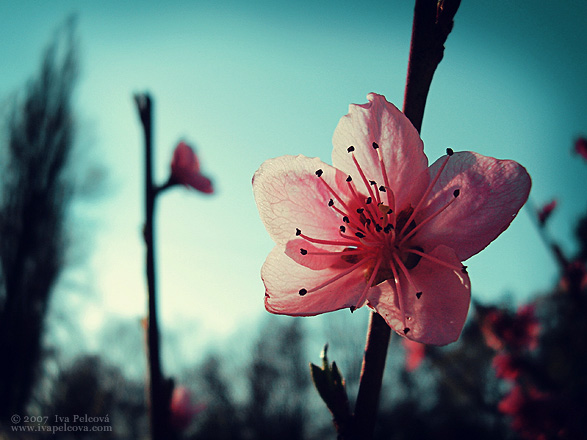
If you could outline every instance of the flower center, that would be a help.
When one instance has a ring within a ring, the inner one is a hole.
[[[386,281],[390,282],[395,288],[402,309],[399,281],[401,274],[412,284],[410,273],[423,259],[457,270],[465,270],[465,266],[457,267],[429,255],[426,250],[418,244],[417,236],[420,229],[431,220],[450,206],[460,194],[458,189],[453,192],[454,197],[437,211],[416,222],[416,218],[453,153],[452,149],[447,149],[447,155],[444,161],[415,206],[409,205],[396,212],[396,201],[394,193],[389,184],[388,177],[377,143],[373,142],[372,147],[377,153],[380,170],[385,182],[369,180],[356,158],[354,145],[346,150],[351,155],[364,189],[360,190],[350,174],[346,180],[348,192],[344,198],[322,178],[323,171],[319,169],[315,174],[332,196],[328,203],[329,208],[335,211],[341,223],[335,226],[339,229],[340,240],[323,240],[318,237],[309,237],[297,228],[296,235],[310,243],[319,245],[318,250],[309,251],[301,247],[300,252],[302,256],[309,255],[338,256],[336,267],[340,269],[335,276],[319,285],[309,289],[301,288],[298,293],[303,296],[321,289],[357,270],[362,271],[366,282],[365,287],[358,301],[350,310],[353,311],[365,303],[370,288]],[[422,292],[416,292],[417,299],[421,298]]]

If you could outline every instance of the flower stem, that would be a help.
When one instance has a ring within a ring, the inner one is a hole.
[[[160,361],[159,333],[157,313],[155,265],[155,235],[153,219],[154,218],[155,200],[157,192],[153,183],[152,172],[152,105],[151,97],[147,94],[135,95],[135,99],[144,131],[145,145],[145,215],[144,236],[146,247],[146,268],[148,291],[148,313],[147,340],[149,383],[149,391],[148,396],[150,412],[150,420],[152,440],[161,440],[166,438],[167,428],[167,418],[169,398],[166,391],[162,373]]]
[[[378,411],[379,399],[391,330],[383,318],[377,312],[372,312],[370,316],[369,327],[361,373],[360,385],[355,407],[354,420],[354,426],[355,438],[368,439],[373,438],[375,427],[375,423]]]

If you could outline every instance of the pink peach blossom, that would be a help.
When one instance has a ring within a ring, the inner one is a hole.
[[[170,183],[177,183],[189,186],[201,192],[211,194],[213,190],[212,182],[205,176],[201,172],[198,158],[194,151],[189,145],[182,141],[176,146],[171,163],[171,170]]]
[[[178,431],[183,431],[191,424],[193,417],[203,410],[204,406],[201,404],[193,404],[191,401],[191,395],[188,389],[182,385],[174,388],[171,399],[170,408],[171,425]]]
[[[448,153],[429,167],[418,132],[407,118],[381,95],[369,94],[367,104],[350,106],[349,113],[340,120],[333,137],[333,167],[316,158],[285,156],[267,160],[253,176],[253,190],[262,221],[276,245],[265,261],[261,274],[266,288],[265,305],[268,311],[278,314],[309,316],[344,308],[357,309],[365,304],[379,313],[398,334],[419,342],[441,345],[455,341],[462,330],[470,303],[470,281],[462,261],[479,252],[506,229],[528,197],[531,181],[525,169],[516,162],[491,158],[471,152]]]

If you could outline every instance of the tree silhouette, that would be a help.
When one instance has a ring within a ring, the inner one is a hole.
[[[77,76],[77,61],[74,37],[74,24],[71,19],[62,31],[46,49],[39,74],[28,83],[23,98],[14,100],[9,116],[7,140],[1,152],[3,162],[0,205],[0,320],[0,393],[0,421],[6,421],[13,414],[22,414],[32,389],[41,354],[41,340],[49,299],[53,288],[64,266],[65,251],[67,247],[66,213],[73,190],[73,180],[67,170],[74,141],[74,118],[71,99]]]

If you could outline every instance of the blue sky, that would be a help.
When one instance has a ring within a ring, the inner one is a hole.
[[[157,207],[160,306],[164,327],[177,328],[195,321],[208,341],[250,324],[265,314],[259,269],[273,245],[259,219],[250,188],[251,176],[264,160],[285,154],[315,155],[330,163],[333,129],[352,103],[364,103],[368,92],[381,93],[401,108],[411,29],[412,2],[298,2],[176,1],[161,2],[69,1],[0,3],[0,104],[35,72],[44,46],[69,13],[78,13],[81,74],[75,102],[79,111],[79,143],[87,160],[94,160],[106,169],[107,183],[102,198],[75,204],[73,221],[88,258],[63,278],[80,282],[79,289],[93,293],[77,295],[81,319],[99,327],[110,314],[139,318],[146,309],[142,238],[142,136],[132,97],[133,93],[150,90],[155,100],[156,178],[162,183],[166,178],[174,144],[183,137],[196,145],[204,170],[214,178],[218,194],[208,197],[177,188],[162,196]],[[520,161],[533,177],[532,199],[539,205],[557,196],[560,205],[550,226],[550,232],[572,250],[572,225],[587,206],[584,189],[586,164],[569,154],[574,137],[587,131],[587,37],[584,29],[587,7],[582,1],[557,2],[529,1],[498,3],[464,1],[431,89],[421,134],[431,163],[448,147]],[[468,264],[475,298],[483,302],[500,300],[509,291],[520,302],[549,287],[557,275],[552,259],[540,241],[526,211],[522,211],[509,230]]]

